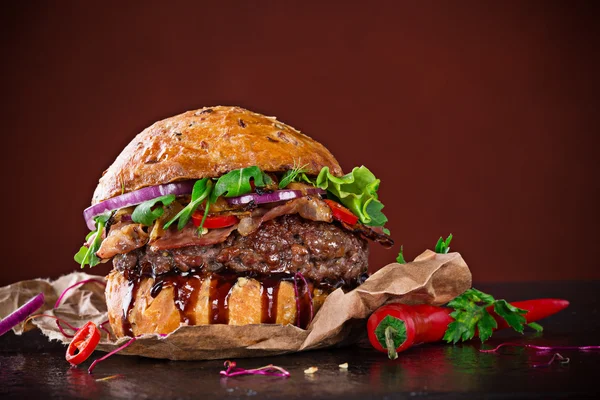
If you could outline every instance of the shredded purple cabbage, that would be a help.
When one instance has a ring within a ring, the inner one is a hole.
[[[562,365],[570,363],[570,359],[562,356],[562,355],[558,353],[554,353],[552,357],[548,362],[540,363],[532,363],[532,367],[536,368],[537,367],[545,367],[550,366],[557,358]]]
[[[600,350],[600,346],[540,346],[528,344],[522,344],[510,342],[502,343],[493,349],[483,350],[479,350],[480,352],[489,353],[496,353],[500,348],[505,347],[520,347],[531,348],[537,350],[541,352],[545,352],[557,350],[574,350],[583,351]]]
[[[75,287],[79,286],[92,281],[95,282],[99,283],[105,286],[106,286],[106,282],[96,279],[91,278],[93,279],[89,279],[78,282],[65,289],[57,300],[54,306],[54,308],[58,308],[62,300],[68,291]]]
[[[47,317],[55,319],[59,330],[65,337],[69,338],[73,338],[74,336],[66,333],[61,325],[61,323],[65,324],[66,326],[74,332],[76,332],[80,329],[73,326],[66,321],[59,318],[58,317],[46,314],[35,314],[37,315],[30,316],[25,322],[26,324],[29,320],[41,317]]]
[[[220,372],[221,375],[228,377],[243,375],[261,375],[270,376],[289,377],[290,373],[286,370],[280,367],[269,364],[269,365],[254,369],[245,369],[236,367],[236,362],[227,360],[224,364],[226,370]]]
[[[73,335],[67,334],[62,327],[60,323],[61,322],[57,317],[56,323],[59,330],[66,338],[72,338],[75,336]],[[78,328],[71,327],[66,321],[62,321],[65,323],[70,326],[68,327],[74,331],[72,332],[77,332],[78,330]]]
[[[509,342],[499,344],[499,345],[493,349],[486,349],[488,350],[481,349],[478,351],[485,353],[498,353],[498,350],[504,347],[519,347],[535,349],[537,353],[545,353],[557,350],[568,350],[587,351],[600,350],[600,346],[541,346],[529,344],[524,344]],[[570,358],[564,357],[558,353],[554,353],[548,362],[537,362],[531,363],[531,367],[547,367],[553,364],[557,359],[562,365],[570,363]]]
[[[109,330],[105,328],[104,324],[105,325],[107,324],[111,321],[107,320],[98,325],[99,329],[101,329],[105,331],[107,334],[109,338],[111,334]]]
[[[120,347],[110,352],[102,357],[98,359],[94,360],[88,369],[88,373],[91,374],[96,365],[100,362],[106,359],[124,349],[133,343],[137,338],[138,337],[135,337],[130,340]]]

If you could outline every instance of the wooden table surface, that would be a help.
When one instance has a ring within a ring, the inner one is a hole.
[[[411,349],[393,361],[363,345],[274,357],[236,360],[240,367],[253,368],[272,363],[290,371],[290,378],[262,376],[220,377],[223,361],[169,361],[117,355],[98,365],[91,376],[86,372],[91,360],[103,355],[97,352],[79,368],[70,368],[64,358],[64,346],[50,342],[38,332],[33,331],[19,337],[10,332],[0,338],[0,398],[203,398],[276,398],[381,399],[404,398],[596,398],[600,391],[600,351],[558,351],[571,360],[567,365],[554,364],[548,367],[532,368],[530,363],[549,360],[553,353],[538,354],[533,350],[518,348],[507,349],[498,355],[478,352],[482,345],[475,341],[455,346],[443,344],[425,345]],[[510,331],[499,332],[486,344],[486,348],[508,340],[531,344],[565,346],[600,345],[600,321],[598,297],[600,282],[541,282],[533,283],[475,285],[480,289],[510,301],[542,297],[566,298],[572,302],[570,308],[543,322],[545,330],[541,335],[529,331],[523,336]],[[302,371],[311,366],[320,368],[314,375],[307,375]],[[349,370],[340,370],[338,364],[349,363]],[[119,375],[106,381],[100,379]]]

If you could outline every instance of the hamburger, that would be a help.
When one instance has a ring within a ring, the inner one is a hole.
[[[152,333],[169,334],[181,325],[222,324],[238,325],[267,323],[294,324],[305,329],[328,295],[337,288],[352,290],[367,278],[369,241],[375,241],[390,248],[393,242],[384,226],[387,220],[377,195],[379,180],[363,165],[344,175],[336,159],[324,146],[288,125],[269,117],[237,107],[218,106],[191,111],[157,122],[137,135],[103,174],[93,195],[92,205],[83,212],[91,232],[74,259],[83,266],[112,261],[114,267],[107,277],[106,299],[110,324],[116,337],[133,336]]]

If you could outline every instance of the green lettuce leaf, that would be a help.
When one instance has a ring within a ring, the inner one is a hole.
[[[364,165],[360,167],[356,167],[349,173],[341,177],[337,177],[331,174],[328,167],[323,167],[316,179],[312,180],[304,174],[301,175],[301,179],[307,181],[315,186],[326,190],[341,202],[345,206],[351,210],[365,225],[376,226],[383,226],[388,220],[381,211],[384,206],[378,199],[377,192],[380,182]]]

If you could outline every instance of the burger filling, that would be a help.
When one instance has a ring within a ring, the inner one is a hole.
[[[377,198],[378,180],[364,167],[354,169],[351,174],[341,177],[331,177],[326,166],[316,179],[305,176],[299,168],[280,174],[266,174],[255,167],[232,171],[218,179],[204,179],[197,181],[189,195],[168,194],[147,200],[137,205],[128,205],[94,217],[96,230],[89,235],[85,244],[75,258],[79,263],[93,265],[113,259],[114,267],[129,277],[156,276],[202,271],[208,273],[233,273],[245,276],[263,276],[300,274],[317,285],[352,288],[366,279],[368,252],[368,238],[389,247],[394,243],[383,226],[386,220],[381,211],[382,205]],[[109,199],[113,205],[119,205],[119,199]]]
[[[333,287],[354,287],[364,279],[368,264],[368,242],[359,236],[335,224],[307,220],[297,215],[284,215],[264,223],[256,230],[249,235],[243,236],[235,230],[228,234],[222,242],[208,245],[192,245],[178,248],[156,249],[151,244],[114,257],[113,264],[117,270],[137,275],[154,276],[165,274],[175,270],[185,272],[202,267],[205,271],[218,273],[229,270],[244,275],[259,275],[288,274],[299,272],[309,280]]]

